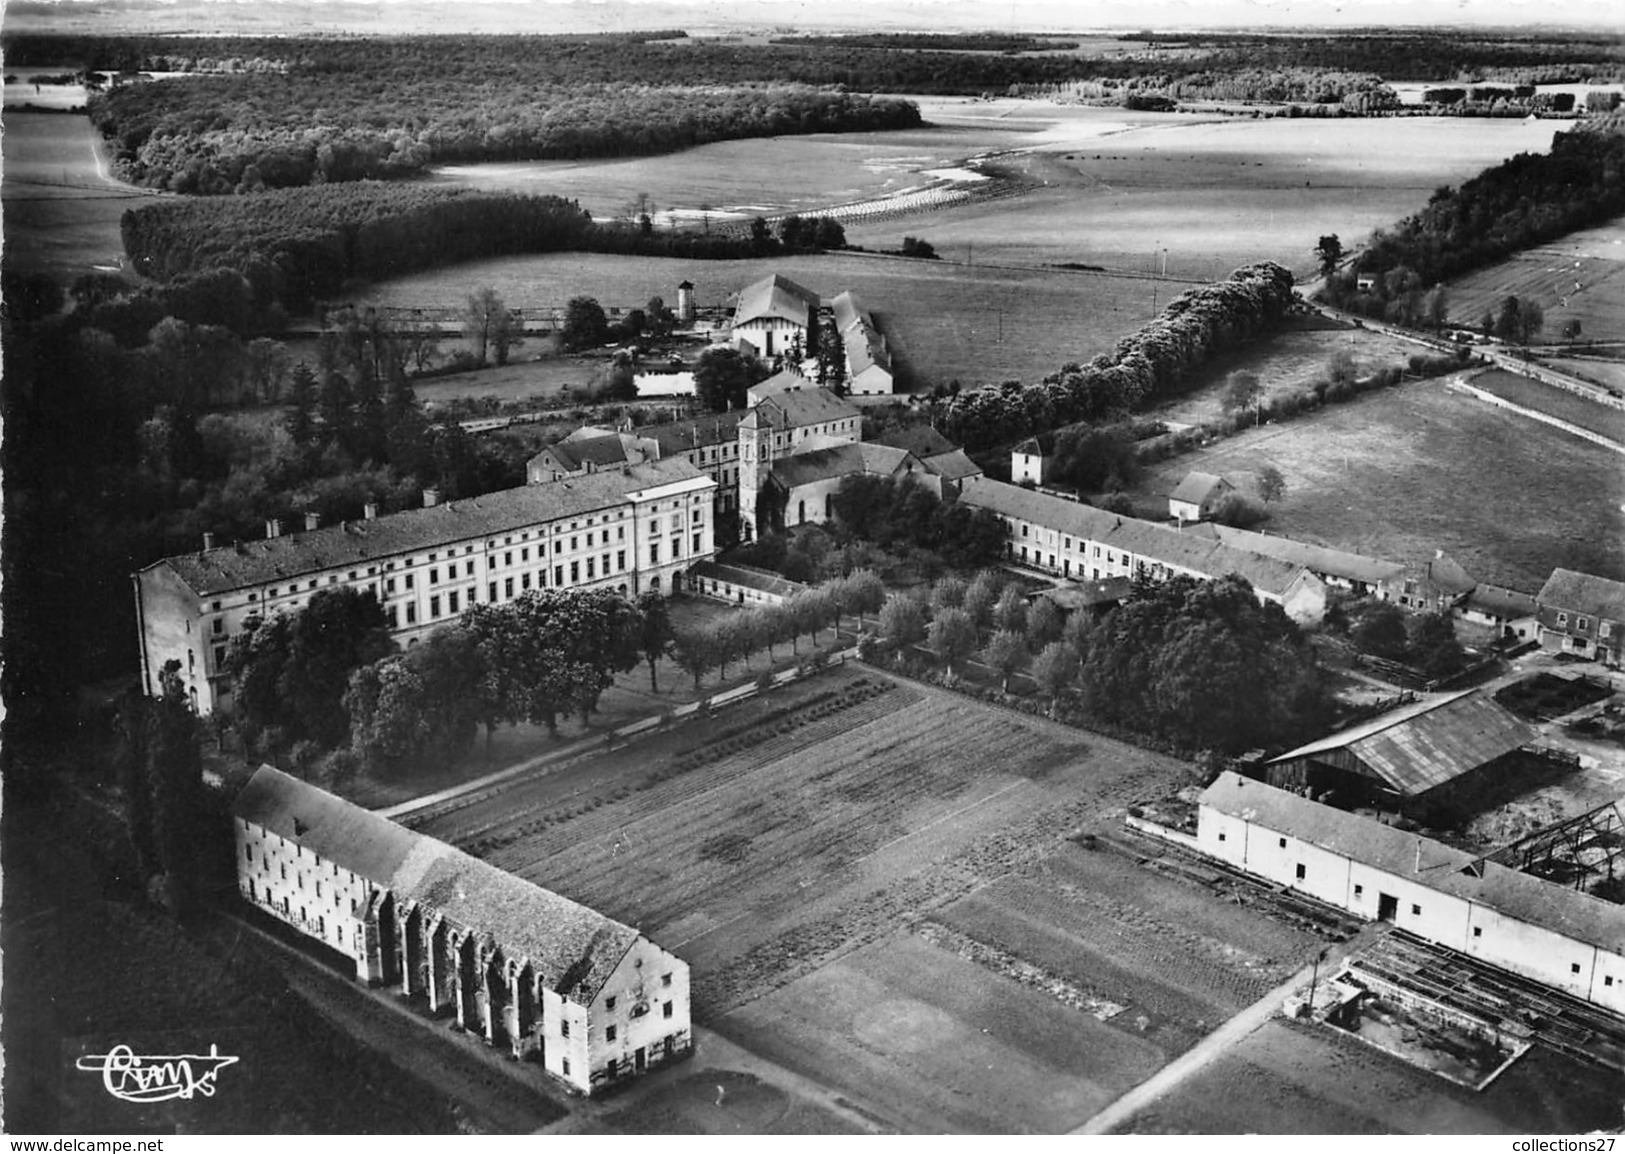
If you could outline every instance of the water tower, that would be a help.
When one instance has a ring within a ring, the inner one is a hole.
[[[684,324],[691,324],[695,319],[695,306],[693,296],[694,285],[686,279],[678,285],[677,312],[677,319]]]

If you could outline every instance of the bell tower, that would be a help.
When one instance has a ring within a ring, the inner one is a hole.
[[[759,535],[757,523],[757,505],[759,496],[771,469],[773,453],[772,440],[773,430],[760,405],[749,411],[737,427],[740,465],[739,472],[739,506],[742,535],[747,539],[756,539]]]

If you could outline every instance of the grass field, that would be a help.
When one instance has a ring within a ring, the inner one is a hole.
[[[1278,1019],[1266,1024],[1119,1128],[1120,1133],[1157,1134],[1458,1134],[1581,1133],[1616,1124],[1617,1075],[1560,1057],[1537,1046],[1479,1094],[1366,1047],[1330,1028],[1303,1026]]]
[[[1504,262],[1448,283],[1451,316],[1461,324],[1479,324],[1486,312],[1495,314],[1508,294],[1537,302],[1544,311],[1545,323],[1539,340],[1552,345],[1561,344],[1564,326],[1572,320],[1581,322],[1581,340],[1625,341],[1625,222],[1617,221],[1607,226],[1573,234],[1551,245],[1521,253]]]
[[[1139,327],[1153,316],[1153,282],[1086,273],[909,260],[850,254],[788,257],[776,260],[703,262],[590,254],[553,254],[473,262],[391,281],[354,294],[356,302],[422,308],[460,301],[477,287],[492,285],[510,306],[528,308],[562,304],[574,295],[592,295],[605,304],[640,304],[657,294],[674,303],[677,282],[693,280],[699,306],[721,306],[744,286],[778,271],[827,298],[849,288],[872,310],[898,364],[912,370],[916,388],[957,379],[966,384],[1014,379],[1033,382],[1071,360],[1083,361],[1112,348],[1121,336]],[[1184,285],[1160,281],[1155,287],[1162,305]]]
[[[1402,562],[1421,562],[1444,548],[1478,579],[1534,593],[1557,566],[1625,580],[1625,475],[1617,455],[1561,431],[1447,390],[1443,379],[1378,391],[1284,424],[1263,426],[1160,464],[1139,481],[1135,491],[1147,501],[1164,496],[1193,468],[1213,472],[1253,471],[1272,463],[1285,475],[1288,492],[1266,527],[1287,536]]]
[[[78,115],[8,111],[3,116],[4,180],[0,186],[7,264],[20,269],[48,272],[65,283],[94,268],[119,269],[124,261],[118,223],[124,210],[154,201],[156,197],[127,188],[105,177],[99,142],[87,118]]]
[[[1559,418],[1625,445],[1625,411],[1605,405],[1511,372],[1497,369],[1478,374],[1469,380],[1472,385],[1521,406]]]

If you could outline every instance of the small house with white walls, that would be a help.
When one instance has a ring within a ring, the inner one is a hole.
[[[461,1029],[540,1068],[574,1091],[590,1095],[684,1057],[692,1051],[688,965],[633,928],[267,765],[260,767],[233,803],[238,888],[243,901],[345,959],[360,982],[390,987]]]
[[[1200,795],[1197,848],[1235,869],[1371,921],[1385,921],[1427,941],[1528,978],[1617,1014],[1625,1014],[1625,915],[1620,907],[1593,895],[1399,829],[1226,771]]]

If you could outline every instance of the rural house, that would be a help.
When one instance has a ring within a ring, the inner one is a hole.
[[[543,449],[527,462],[527,483],[537,484],[583,475],[604,468],[612,468],[631,463],[639,463],[645,458],[634,443],[630,445],[617,435],[584,429],[573,433],[562,441]]]
[[[1491,584],[1481,583],[1458,605],[1458,613],[1463,621],[1492,630],[1494,638],[1521,641],[1535,640],[1537,636],[1538,624],[1537,602],[1535,596]]]
[[[688,965],[628,926],[269,766],[261,766],[236,798],[233,811],[238,887],[244,901],[348,959],[358,981],[394,988],[516,1058],[533,1061],[569,1088],[589,1095],[691,1053]]]
[[[1621,631],[1625,628],[1625,584],[1597,576],[1564,569],[1555,569],[1537,596],[1540,641],[1543,647],[1590,658],[1608,666],[1620,665],[1622,645]]]
[[[1618,906],[1570,886],[1515,869],[1491,856],[1481,857],[1226,771],[1200,797],[1197,848],[1230,866],[1371,921],[1385,921],[1420,938],[1531,979],[1619,1014],[1625,1014],[1625,920]]]
[[[755,355],[769,361],[796,353],[805,357],[808,347],[808,336],[820,305],[819,296],[784,276],[776,274],[742,288],[733,317],[729,339],[736,345],[748,345]]]
[[[430,630],[455,619],[470,605],[506,603],[532,589],[614,589],[628,596],[678,590],[691,565],[714,556],[714,482],[684,460],[621,466],[448,502],[428,489],[423,507],[380,517],[370,504],[363,519],[322,527],[308,516],[305,532],[283,533],[280,520],[268,521],[266,539],[220,546],[206,533],[201,551],[164,558],[133,575],[143,689],[152,696],[161,693],[160,672],[174,660],[196,710],[204,714],[229,705],[230,681],[224,670],[228,644],[253,619],[300,609],[318,589],[351,588],[378,599],[397,644],[413,645]]]
[[[1224,477],[1200,471],[1191,471],[1169,495],[1169,516],[1182,524],[1187,521],[1201,521],[1211,516],[1218,502],[1225,494],[1235,491],[1236,486]]]
[[[1385,583],[1379,590],[1380,597],[1419,612],[1451,613],[1478,584],[1456,561],[1441,550],[1436,550],[1434,558],[1421,565],[1408,565],[1401,574]]]
[[[1012,449],[1011,476],[1012,482],[1018,485],[1029,484],[1042,486],[1048,478],[1055,458],[1055,442],[1053,434],[1041,434],[1020,442]]]
[[[1329,585],[1363,595],[1373,593],[1386,582],[1392,582],[1404,572],[1401,564],[1296,541],[1286,537],[1207,522],[1194,527],[1187,532],[1206,534],[1223,543],[1241,549],[1263,554],[1303,566]]]

